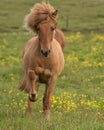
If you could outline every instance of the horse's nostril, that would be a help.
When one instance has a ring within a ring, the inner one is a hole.
[[[48,57],[49,53],[50,55],[50,50],[45,51],[42,49],[41,48],[41,53],[43,56]]]
[[[50,53],[50,50],[48,50],[48,53]]]
[[[44,52],[42,48],[41,50],[41,54],[45,53]]]

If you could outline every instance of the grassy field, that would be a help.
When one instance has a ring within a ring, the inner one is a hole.
[[[51,121],[47,122],[44,118],[42,114],[42,98],[44,90],[44,86],[42,85],[39,90],[39,98],[35,105],[32,120],[28,119],[27,113],[28,111],[27,107],[27,103],[28,95],[18,90],[19,81],[21,76],[22,70],[21,63],[22,51],[27,40],[33,36],[25,31],[22,27],[24,15],[28,12],[30,8],[36,0],[30,0],[29,2],[24,0],[12,1],[14,0],[3,0],[0,4],[0,99],[0,130],[104,130],[104,37],[103,33],[98,33],[103,32],[104,26],[103,20],[104,18],[103,12],[104,2],[103,0],[94,0],[88,1],[86,0],[78,2],[77,0],[71,0],[61,1],[63,6],[62,7],[59,0],[53,0],[49,1],[61,12],[58,27],[65,28],[66,26],[64,19],[67,17],[63,17],[69,15],[70,20],[69,23],[69,29],[73,33],[66,33],[67,45],[64,51],[65,61],[65,66],[64,70],[58,79],[52,99]],[[90,32],[88,33],[82,33],[84,32]],[[80,12],[80,8],[82,9]],[[84,8],[81,7],[84,6]]]
[[[51,116],[51,121],[46,123],[42,114],[42,96],[44,89],[43,85],[40,88],[39,95],[39,99],[36,103],[34,110],[34,114],[32,120],[29,120],[27,116],[27,96],[25,93],[19,92],[18,88],[18,84],[21,74],[21,56],[23,47],[25,42],[30,36],[29,34],[25,33],[18,34],[14,33],[6,34],[0,34],[0,43],[2,43],[0,46],[0,99],[1,97],[0,106],[0,129],[3,130],[44,130],[85,130],[104,130],[104,57],[104,36],[101,34],[97,34],[93,33],[89,34],[83,34],[79,32],[75,34],[71,34],[66,36],[67,40],[67,46],[64,53],[66,62],[65,64],[65,68],[58,80],[56,86],[53,96],[52,101],[53,102]]]
[[[59,19],[58,26],[61,28],[67,29],[71,31],[79,31],[79,30],[84,32],[93,30],[97,32],[104,32],[104,1],[102,0],[79,0],[81,1],[75,0],[65,0],[60,2],[60,0],[45,0],[48,1],[59,11]],[[24,16],[28,13],[30,9],[34,4],[35,3],[42,1],[40,0],[28,0],[30,1],[22,0],[15,1],[11,0],[1,0],[0,5],[0,32],[16,32],[25,31],[23,28],[23,22]],[[67,18],[68,20],[68,21],[66,20]],[[68,26],[67,24],[68,22]]]

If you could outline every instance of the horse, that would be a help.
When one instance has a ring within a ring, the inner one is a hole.
[[[35,36],[28,40],[25,46],[23,53],[22,61],[23,69],[23,76],[22,76],[19,88],[21,91],[25,91],[29,94],[28,105],[29,113],[29,117],[31,117],[33,112],[34,103],[37,99],[37,95],[40,82],[41,83],[45,84],[45,90],[43,98],[43,112],[47,120],[51,119],[50,118],[51,100],[56,81],[58,77],[61,73],[64,67],[64,59],[63,50],[66,44],[66,42],[64,34],[61,30],[56,28],[57,22],[58,11],[56,10],[49,4],[42,2],[43,3],[38,3],[32,8],[30,12],[25,18],[25,25],[28,30],[32,32],[37,34],[37,36]]]

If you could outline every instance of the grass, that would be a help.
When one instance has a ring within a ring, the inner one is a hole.
[[[33,119],[29,120],[27,114],[27,102],[28,96],[24,93],[20,92],[18,89],[19,80],[21,75],[22,68],[21,67],[21,58],[23,47],[25,43],[31,36],[26,33],[20,33],[18,34],[14,33],[10,33],[0,34],[0,43],[2,43],[0,46],[1,51],[0,52],[0,96],[1,100],[0,105],[0,130],[6,129],[11,130],[33,130],[31,129],[40,130],[63,130],[63,129],[67,130],[71,129],[72,130],[104,130],[104,96],[103,92],[104,88],[104,80],[103,82],[104,74],[104,62],[103,58],[104,52],[104,44],[103,46],[104,39],[103,34],[92,33],[88,34],[83,34],[79,32],[74,34],[66,35],[67,42],[67,46],[64,52],[66,62],[64,71],[58,79],[53,96],[52,101],[51,122],[46,122],[42,114],[42,97],[44,90],[43,84],[40,88],[39,94],[39,98],[34,109]]]
[[[22,52],[25,44],[28,39],[33,37],[29,34],[22,28],[24,16],[28,13],[33,4],[42,0],[30,0],[29,2],[24,0],[12,1],[14,0],[2,0],[0,4],[0,99],[0,130],[64,130],[104,130],[104,57],[104,35],[98,32],[103,32],[104,28],[104,14],[103,16],[104,0],[89,0],[91,1],[83,0],[85,1],[69,0],[61,1],[61,5],[59,0],[54,0],[48,1],[58,10],[60,15],[59,19],[58,26],[65,29],[67,28],[73,33],[66,33],[67,45],[64,51],[65,61],[65,67],[61,75],[59,76],[52,99],[51,121],[47,122],[42,114],[42,98],[44,91],[44,86],[42,85],[39,90],[39,95],[38,100],[35,105],[32,120],[28,119],[27,113],[28,113],[27,103],[28,95],[18,90],[19,82],[21,75],[22,71],[21,62]],[[70,26],[66,27],[66,17],[69,17],[69,25]]]
[[[72,0],[68,1],[70,0],[61,1],[61,3],[60,4],[60,0],[48,0],[59,12],[59,20],[58,25],[60,28],[67,29],[71,31],[80,31],[78,30],[85,32],[93,30],[94,31],[99,32],[103,32],[104,28],[104,16],[103,12],[104,6],[104,1],[102,0],[89,0],[91,1],[86,0],[82,1]],[[10,0],[1,0],[0,7],[0,31],[3,32],[16,32],[25,31],[23,27],[23,20],[26,14],[29,13],[30,8],[34,5],[34,3],[40,2],[43,0],[30,0],[29,2],[25,0],[20,0],[16,1]],[[67,19],[68,17],[68,21]],[[68,22],[68,26],[67,24]]]

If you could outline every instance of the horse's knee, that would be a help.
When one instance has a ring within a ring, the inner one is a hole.
[[[44,72],[45,75],[48,76],[52,76],[52,74],[50,70],[49,69],[45,69]]]
[[[35,80],[36,78],[35,72],[32,70],[28,70],[28,75],[31,80]]]
[[[33,102],[35,102],[37,99],[37,94],[36,83],[37,77],[34,71],[32,70],[28,70],[28,75],[31,83],[31,87],[29,96],[29,100]]]
[[[41,67],[36,67],[35,72],[37,75],[40,74],[42,74],[44,71],[45,70]]]

